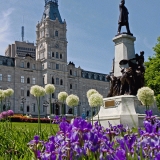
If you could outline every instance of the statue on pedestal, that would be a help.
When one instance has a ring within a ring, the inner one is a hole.
[[[121,28],[122,26],[126,26],[127,34],[132,35],[133,35],[130,31],[129,27],[128,16],[129,13],[127,8],[126,8],[124,4],[125,4],[125,0],[121,0],[121,2],[119,6],[120,13],[119,17],[118,26],[118,36],[121,32]]]

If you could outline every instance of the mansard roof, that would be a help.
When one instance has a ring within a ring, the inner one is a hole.
[[[14,67],[15,65],[15,58],[14,58],[3,56],[0,55],[0,65],[2,65]]]

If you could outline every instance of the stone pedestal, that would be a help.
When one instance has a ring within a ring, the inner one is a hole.
[[[124,59],[128,60],[136,57],[135,56],[134,42],[136,39],[136,38],[130,35],[124,34],[120,34],[122,35],[119,35],[113,38],[113,42],[115,43],[115,52],[114,69],[114,76],[116,76],[117,77],[122,75],[120,71],[121,71],[121,69],[119,65],[119,62]],[[125,68],[127,67],[126,65]]]
[[[127,125],[130,127],[138,127],[139,125],[138,119],[138,115],[135,110],[135,100],[137,100],[138,99],[134,96],[128,95],[124,95],[122,96],[118,96],[114,97],[104,98],[104,106],[101,106],[99,113],[99,116],[101,125],[105,127],[109,127],[108,122],[109,121],[112,125],[116,125],[120,124]],[[97,114],[94,118],[93,116],[93,120],[96,121],[98,120],[98,116]]]

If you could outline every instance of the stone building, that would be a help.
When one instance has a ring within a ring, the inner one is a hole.
[[[61,104],[57,98],[60,91],[65,91],[69,94],[76,94],[80,100],[79,105],[75,109],[74,114],[78,115],[82,115],[82,113],[89,114],[90,109],[86,95],[87,91],[92,88],[96,89],[101,94],[106,98],[109,88],[109,84],[106,79],[106,74],[92,72],[84,70],[79,67],[77,68],[73,62],[67,62],[67,53],[66,22],[62,20],[58,8],[58,4],[57,0],[45,0],[45,7],[43,15],[41,20],[36,26],[36,46],[32,43],[15,41],[15,43],[8,46],[5,52],[5,56],[0,56],[0,88],[5,89],[10,88],[14,89],[15,93],[8,102],[13,110],[17,113],[31,114],[35,116],[37,115],[37,108],[36,99],[30,93],[30,87],[36,84],[44,87],[47,84],[54,84],[56,88],[55,92],[52,96],[52,106],[51,113],[57,115],[61,114]],[[45,97],[42,97],[41,104],[41,116],[47,116],[50,112],[49,108],[42,104],[49,99],[46,95]],[[68,113],[69,108],[67,105],[65,108],[65,112]]]

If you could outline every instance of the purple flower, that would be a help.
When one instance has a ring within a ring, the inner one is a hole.
[[[5,111],[4,110],[1,114],[3,118],[6,118],[8,115],[9,114]]]
[[[14,114],[15,113],[11,110],[8,110],[7,112],[8,116],[13,116]]]

